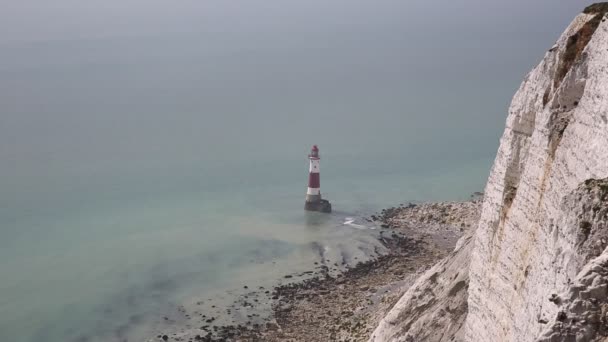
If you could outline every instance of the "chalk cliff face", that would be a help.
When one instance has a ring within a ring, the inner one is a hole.
[[[473,239],[473,230],[460,239],[454,251],[444,259],[422,275],[409,289],[382,320],[371,336],[369,342],[396,341],[416,342],[423,341],[462,341],[463,329],[467,311],[467,291],[469,280],[468,271]]]
[[[599,256],[606,246],[606,239],[597,239],[594,235],[606,230],[605,215],[608,204],[602,194],[583,202],[592,179],[608,178],[608,23],[605,18],[606,3],[588,8],[574,20],[536,68],[527,76],[513,99],[496,159],[487,183],[481,216],[471,257],[468,314],[465,326],[465,341],[533,341],[556,320],[564,320],[563,313],[558,314],[567,304],[548,300],[553,295],[580,285],[577,276],[589,260]]]
[[[372,336],[372,341],[450,341],[455,340],[475,342],[500,341],[518,342],[535,341],[608,341],[608,208],[608,21],[606,17],[608,2],[591,6],[577,16],[536,68],[529,73],[513,98],[498,152],[486,186],[481,218],[470,247],[462,248],[449,260],[427,272],[405,295],[381,323]],[[468,284],[468,296],[449,298],[450,289],[455,283]],[[438,315],[453,315],[459,313],[451,320],[441,320]],[[437,271],[438,286],[429,280]]]

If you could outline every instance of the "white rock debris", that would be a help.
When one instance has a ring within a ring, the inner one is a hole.
[[[381,322],[372,335],[369,342],[384,341],[404,341],[408,342],[429,341],[449,341],[454,337],[461,337],[463,324],[466,317],[467,307],[468,269],[473,238],[471,232],[460,239],[454,251],[444,259],[429,270],[414,283]]]

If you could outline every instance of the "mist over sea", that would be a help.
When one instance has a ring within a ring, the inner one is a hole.
[[[568,21],[584,4],[558,4],[553,1],[490,2],[482,6],[472,1],[355,1],[173,2],[132,0],[80,2],[61,0],[46,4],[7,4],[0,13],[0,339],[12,342],[114,340],[145,337],[157,321],[182,304],[209,297],[227,301],[246,284],[272,286],[286,274],[310,269],[318,256],[317,249],[363,251],[374,241],[374,232],[343,225],[345,217],[362,218],[385,207],[413,201],[466,199],[474,191],[482,191],[504,124],[508,103],[522,78]],[[321,191],[332,202],[335,213],[326,217],[305,215],[303,208],[308,168],[306,156],[313,143],[321,149]]]

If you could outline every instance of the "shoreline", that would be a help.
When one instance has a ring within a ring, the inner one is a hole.
[[[477,192],[470,201],[456,202],[437,202],[403,205],[386,209],[366,219],[379,225],[379,241],[387,248],[388,253],[357,264],[353,267],[346,266],[345,271],[334,273],[330,265],[320,264],[315,269],[298,274],[307,278],[276,286],[271,290],[262,288],[252,291],[241,299],[239,305],[251,314],[247,315],[248,321],[241,324],[222,324],[214,318],[201,315],[202,321],[200,328],[192,327],[184,331],[167,333],[160,332],[147,341],[338,341],[367,341],[381,319],[393,306],[419,276],[450,253],[459,239],[477,223],[481,202]],[[271,302],[271,314],[266,316],[255,313],[255,306],[262,301],[258,299],[265,299]]]

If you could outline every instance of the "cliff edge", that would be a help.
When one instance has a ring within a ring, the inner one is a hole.
[[[538,65],[526,77],[512,100],[500,146],[486,186],[480,221],[471,241],[462,240],[459,248],[448,258],[421,277],[384,318],[371,337],[371,341],[534,341],[604,341],[608,335],[608,194],[608,3],[600,3],[588,7],[576,17]],[[462,294],[451,290],[456,284],[461,284]]]

